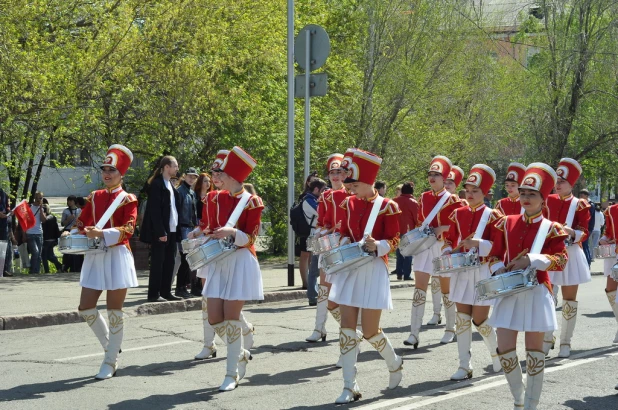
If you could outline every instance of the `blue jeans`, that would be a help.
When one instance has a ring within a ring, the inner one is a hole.
[[[30,264],[30,268],[29,272],[32,274],[36,274],[40,273],[41,261],[41,256],[43,245],[43,234],[26,234],[27,238],[28,248],[31,254]]]
[[[62,264],[58,260],[54,253],[54,249],[57,245],[57,241],[50,240],[44,241],[42,253],[42,257],[43,265],[45,273],[50,273],[49,266],[50,260],[54,264],[56,268],[56,272],[59,273],[62,271]]]
[[[396,253],[397,278],[403,277],[404,279],[411,278],[413,256],[404,257],[400,252],[397,248]]]
[[[591,252],[589,246],[589,240],[587,239],[581,244],[583,245],[582,247],[587,261],[589,266],[591,265],[591,261],[592,257]]]
[[[10,240],[9,241],[8,229],[3,229],[5,230],[0,229],[0,240],[7,241],[7,245],[5,259],[4,267],[0,267],[3,268],[3,272],[12,272],[12,263],[13,257],[12,244]]]
[[[317,289],[317,285],[319,281],[320,272],[318,264],[319,259],[319,255],[312,255],[310,261],[309,270],[307,280],[307,295],[309,302],[317,302],[317,298],[318,294]]]

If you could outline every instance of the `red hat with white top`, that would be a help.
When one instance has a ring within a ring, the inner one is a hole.
[[[254,159],[246,152],[242,148],[235,146],[226,157],[219,169],[224,172],[237,181],[241,183],[249,176],[257,164],[256,160]]]
[[[527,168],[523,177],[523,181],[519,188],[522,189],[528,189],[538,191],[545,198],[550,195],[557,181],[557,174],[549,165],[542,163],[532,163]]]
[[[580,164],[576,160],[569,158],[562,158],[559,163],[558,167],[556,171],[557,176],[566,180],[573,187],[577,181],[582,173],[582,168]]]
[[[342,168],[341,165],[342,161],[344,157],[343,155],[338,153],[334,153],[329,156],[327,160],[327,170],[329,171]]]
[[[229,150],[219,150],[217,153],[216,158],[211,167],[212,170],[219,170],[224,161],[227,156],[230,152]]]
[[[428,172],[437,172],[441,174],[445,179],[449,175],[453,166],[451,162],[447,157],[443,156],[437,156],[432,159]],[[463,172],[462,175],[463,178]]]
[[[464,177],[464,172],[459,166],[453,165],[446,179],[451,180],[455,183],[456,186],[459,186]]]
[[[480,188],[484,195],[488,193],[495,182],[496,178],[495,172],[488,166],[484,164],[475,164],[471,169],[468,177],[464,185],[471,185]]]
[[[131,165],[133,159],[133,155],[131,151],[126,147],[119,144],[115,144],[110,146],[107,153],[102,165],[101,164],[101,169],[104,167],[111,167],[117,169],[123,177]]]
[[[348,148],[345,153],[342,160],[341,164],[341,168],[348,170],[352,164],[353,160],[354,154],[357,150],[356,148]]]
[[[526,171],[526,166],[520,163],[513,162],[509,164],[505,181],[517,182],[520,186],[523,180],[523,176]]]
[[[355,150],[353,160],[349,169],[351,172],[350,176],[344,181],[347,183],[362,182],[370,185],[374,184],[381,166],[382,159],[373,153],[361,150]]]

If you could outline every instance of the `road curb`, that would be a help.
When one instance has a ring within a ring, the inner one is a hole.
[[[83,322],[83,320],[76,310],[74,311],[65,311],[24,315],[6,316],[0,317],[0,330],[14,330],[49,326],[70,324]],[[137,306],[122,309],[128,317],[165,314],[201,310],[201,298],[193,298],[179,301],[174,301],[163,303],[147,303]],[[306,290],[296,290],[294,291],[286,291],[268,292],[264,294],[264,300],[247,302],[246,305],[255,305],[305,299],[306,295]],[[395,283],[391,284],[391,289],[414,287],[413,283]]]

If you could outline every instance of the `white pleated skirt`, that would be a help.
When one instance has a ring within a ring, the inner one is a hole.
[[[442,252],[443,241],[438,241],[428,249],[420,253],[413,258],[413,271],[418,272],[422,272],[427,273],[434,276],[433,270],[433,259],[439,256],[441,256]],[[442,274],[438,276],[446,277],[450,276],[450,274]]]
[[[393,306],[391,296],[389,275],[387,267],[382,258],[374,257],[371,261],[356,269],[352,270],[343,270],[337,273],[330,275],[332,285],[329,295],[329,300],[342,305],[351,306],[368,309],[392,310]]]
[[[548,271],[551,283],[560,286],[567,286],[583,284],[591,281],[590,271],[584,252],[578,243],[567,247],[568,259],[567,263],[563,271]]]
[[[543,332],[552,331],[557,328],[557,322],[553,297],[545,285],[539,284],[531,290],[518,293],[513,295],[495,299],[494,308],[487,324],[494,328],[502,328],[509,329],[521,332]]]
[[[205,279],[207,278],[208,274],[209,265],[205,265],[197,270],[196,275],[197,277]]]
[[[605,259],[604,260],[604,276],[608,277],[611,276],[611,272],[612,268],[618,261],[614,258],[607,258]]]
[[[210,265],[207,270],[206,282],[202,294],[207,298],[218,298],[228,300],[240,300],[247,301],[264,299],[262,278],[259,264],[255,256],[247,248],[240,248],[233,252],[233,254],[225,258]]]
[[[95,252],[88,252],[85,254],[80,276],[80,286],[91,289],[102,290],[111,290],[124,289],[138,286],[137,278],[133,256],[129,249],[124,245],[120,245]]]
[[[454,273],[450,276],[450,288],[449,299],[454,302],[468,305],[485,306],[491,306],[494,304],[494,300],[481,301],[476,300],[476,283],[487,278],[491,277],[488,263],[485,263],[480,266],[475,267],[467,270]]]

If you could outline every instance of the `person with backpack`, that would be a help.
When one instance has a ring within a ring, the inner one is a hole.
[[[50,273],[49,266],[50,260],[55,266],[57,272],[64,272],[62,265],[58,260],[54,252],[54,248],[58,245],[58,239],[61,234],[56,216],[51,213],[49,205],[43,203],[43,208],[47,219],[42,223],[43,235],[43,245],[41,257],[45,273]]]

